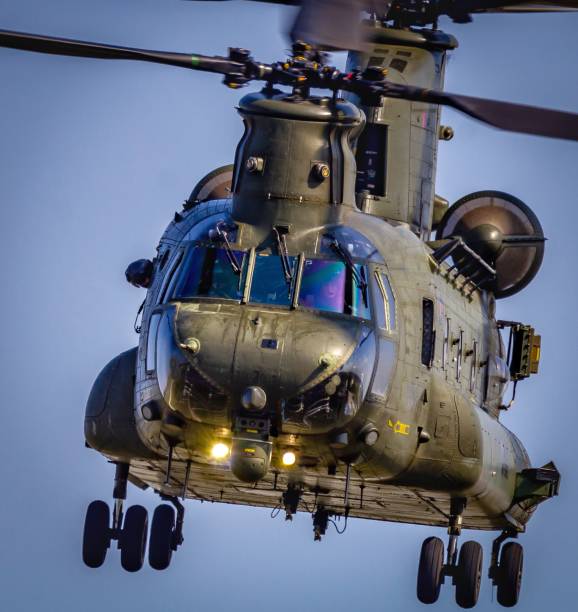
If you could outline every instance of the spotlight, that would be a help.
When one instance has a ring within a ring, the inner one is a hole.
[[[283,454],[282,458],[282,462],[284,466],[290,466],[294,465],[296,461],[296,457],[295,453],[291,451],[288,451]]]
[[[223,459],[227,457],[229,453],[229,446],[223,442],[219,442],[214,444],[211,450],[211,454],[212,458],[217,459]]]

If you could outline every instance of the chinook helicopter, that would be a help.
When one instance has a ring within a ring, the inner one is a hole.
[[[119,544],[122,567],[135,572],[143,566],[148,541],[148,560],[153,569],[164,570],[183,541],[184,498],[270,507],[290,518],[299,510],[312,513],[315,539],[322,539],[331,520],[355,517],[449,527],[447,551],[439,537],[425,540],[419,561],[417,594],[422,603],[435,603],[445,578],[454,581],[458,606],[475,606],[482,570],[482,549],[475,540],[457,546],[462,528],[500,531],[492,550],[489,573],[503,606],[517,603],[522,571],[522,549],[516,539],[539,503],[557,494],[560,476],[553,463],[535,469],[518,439],[498,422],[501,411],[508,407],[507,387],[537,372],[541,339],[528,324],[495,319],[495,300],[521,291],[537,273],[544,253],[544,236],[537,218],[526,205],[508,194],[492,191],[469,195],[451,206],[433,192],[437,140],[451,138],[451,128],[440,126],[438,104],[448,104],[489,123],[517,131],[578,139],[578,116],[441,93],[445,58],[457,41],[436,29],[415,3],[395,4],[365,23],[365,33],[343,42],[344,32],[308,30],[307,3],[296,22],[292,57],[271,66],[254,61],[246,50],[233,49],[227,58],[158,53],[0,31],[0,45],[36,51],[106,58],[141,59],[225,74],[226,85],[237,87],[253,79],[266,81],[263,91],[243,97],[238,106],[246,127],[232,166],[217,169],[199,182],[162,237],[154,261],[142,260],[128,266],[127,280],[148,290],[140,324],[140,346],[114,358],[99,375],[88,400],[85,424],[86,444],[116,463],[113,512],[103,500],[90,503],[85,521],[83,559],[91,568],[101,565],[113,540]],[[124,509],[128,483],[157,492],[166,503],[154,510],[149,538],[147,513],[140,505]],[[352,48],[345,74],[329,66],[322,48]],[[329,90],[329,96],[312,96],[310,88]],[[501,342],[500,329],[509,331],[507,347]]]

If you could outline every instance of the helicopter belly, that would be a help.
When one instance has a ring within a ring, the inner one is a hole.
[[[338,516],[344,516],[346,502],[350,504],[349,517],[446,527],[450,511],[450,493],[426,491],[417,487],[385,484],[370,480],[351,479],[346,501],[346,474],[344,469],[339,468],[335,476],[329,476],[314,470],[305,469],[291,473],[270,473],[256,485],[248,485],[238,481],[227,466],[192,463],[187,478],[185,462],[174,462],[169,486],[164,484],[166,469],[166,461],[133,460],[129,471],[133,481],[141,486],[145,484],[162,493],[198,500],[270,508],[280,507],[282,495],[289,483],[298,480],[303,489],[299,510],[305,512],[319,504]],[[469,503],[464,514],[463,525],[465,529],[495,530],[505,528],[509,525],[508,519],[501,515],[488,514],[486,509],[473,498]]]

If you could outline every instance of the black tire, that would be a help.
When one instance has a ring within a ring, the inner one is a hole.
[[[152,521],[149,548],[149,563],[152,568],[158,570],[165,570],[169,565],[172,557],[173,549],[173,537],[175,525],[175,511],[173,507],[166,504],[158,506],[155,510]]]
[[[87,509],[84,526],[82,556],[84,562],[88,567],[95,568],[99,567],[104,563],[110,543],[110,532],[109,528],[110,520],[110,511],[108,505],[103,501],[97,500],[90,503]]]
[[[502,547],[499,564],[499,577],[497,591],[497,599],[500,604],[505,607],[512,607],[518,602],[523,570],[523,549],[521,545],[515,542],[509,542]]]
[[[442,582],[442,575],[444,556],[444,545],[441,539],[434,537],[429,537],[423,542],[421,550],[418,572],[417,583],[417,596],[420,601],[425,604],[431,604],[436,602],[439,596]]]
[[[146,509],[139,505],[133,505],[127,510],[121,535],[121,565],[126,571],[135,572],[141,569],[144,562],[146,548],[148,524],[148,515]]]
[[[469,541],[464,543],[460,549],[458,563],[456,581],[456,603],[463,608],[471,608],[475,606],[477,602],[480,588],[482,571],[483,551],[481,545],[474,541]]]

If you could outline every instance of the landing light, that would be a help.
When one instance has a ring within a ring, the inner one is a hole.
[[[282,464],[286,466],[290,466],[294,465],[296,461],[296,457],[295,453],[291,451],[288,451],[283,454],[282,459]]]
[[[228,456],[229,452],[229,448],[227,444],[220,442],[214,444],[211,450],[211,456],[215,459],[223,459]]]

